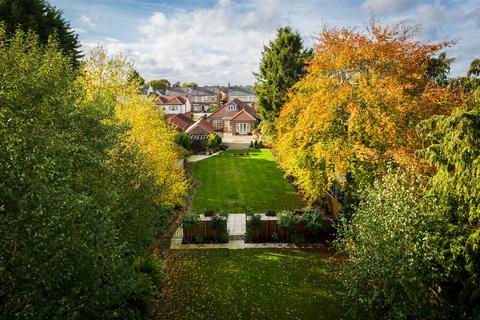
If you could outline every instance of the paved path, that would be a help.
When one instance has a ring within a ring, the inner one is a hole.
[[[187,158],[187,162],[195,162],[211,157],[216,155],[220,153],[222,151],[220,151],[210,155],[191,155],[188,157]]]
[[[243,240],[246,232],[246,214],[242,213],[240,214],[229,214],[228,217],[227,223],[227,227],[231,240]]]

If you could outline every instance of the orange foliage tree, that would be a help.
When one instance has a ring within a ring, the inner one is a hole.
[[[414,155],[421,144],[414,127],[422,120],[436,114],[448,114],[456,99],[454,93],[437,85],[425,70],[431,56],[450,43],[424,44],[414,39],[416,29],[402,25],[382,26],[372,21],[365,30],[324,28],[315,47],[313,60],[309,64],[306,77],[295,85],[279,117],[277,125],[278,132],[274,144],[280,165],[287,174],[296,178],[296,182],[307,198],[313,201],[319,198],[335,179],[346,175],[348,182],[363,180],[390,161],[406,166],[419,168],[419,162]]]

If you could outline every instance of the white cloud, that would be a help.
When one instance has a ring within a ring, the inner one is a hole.
[[[91,49],[98,41],[111,53],[124,52],[133,58],[139,72],[147,79],[166,78],[172,81],[195,81],[201,84],[252,83],[254,79],[252,72],[257,72],[263,46],[274,38],[276,27],[288,25],[301,32],[307,45],[312,45],[313,41],[311,37],[316,35],[326,23],[331,26],[362,26],[368,21],[369,13],[367,9],[372,8],[383,24],[405,22],[412,25],[419,24],[421,28],[417,39],[424,41],[458,40],[458,44],[448,49],[448,53],[457,59],[452,68],[453,76],[465,74],[469,63],[479,51],[480,39],[477,35],[480,31],[480,9],[477,0],[469,0],[447,3],[437,0],[366,0],[362,2],[318,0],[298,0],[294,2],[287,0],[218,0],[213,6],[193,9],[167,8],[157,7],[146,15],[135,18],[136,28],[114,28],[103,20],[92,19],[93,15],[80,17],[81,25],[89,31],[82,34],[84,49]],[[86,28],[86,24],[95,22],[99,25],[96,35]],[[125,33],[130,33],[130,41],[125,40]]]
[[[85,15],[83,15],[80,17],[80,21],[86,26],[91,27],[95,27],[96,25],[90,17]]]
[[[167,78],[173,81],[194,81],[207,84],[223,84],[229,81],[233,83],[253,83],[252,73],[256,71],[263,47],[273,36],[277,27],[286,23],[288,19],[280,11],[275,9],[272,0],[261,1],[252,6],[246,6],[226,0],[221,0],[214,7],[185,11],[175,11],[168,15],[162,12],[154,12],[144,24],[140,25],[138,29],[141,35],[141,40],[133,43],[121,43],[107,38],[103,43],[109,51],[117,52],[122,50],[134,58],[136,66],[145,78]]]

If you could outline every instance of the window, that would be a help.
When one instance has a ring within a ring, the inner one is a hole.
[[[178,106],[174,105],[170,105],[172,106],[169,106],[169,110],[172,111],[178,111]]]
[[[213,126],[216,128],[222,128],[223,126],[223,120],[213,120]]]
[[[228,110],[231,111],[236,111],[237,109],[237,108],[236,104],[231,104],[228,106]]]
[[[237,123],[236,126],[236,132],[239,134],[246,134],[250,132],[250,124],[248,123]]]
[[[215,96],[211,96],[211,101],[214,102],[215,102],[216,98],[215,100]]]

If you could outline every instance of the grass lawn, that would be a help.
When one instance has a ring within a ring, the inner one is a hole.
[[[193,168],[193,173],[199,184],[195,191],[191,211],[201,213],[207,210],[220,211],[233,213],[247,211],[260,212],[271,209],[276,210],[289,210],[305,207],[303,202],[293,187],[283,176],[281,170],[277,168],[276,163],[269,149],[256,150],[250,149],[248,150],[231,150],[223,152],[219,155],[196,162]],[[233,157],[231,153],[249,152],[250,156]]]
[[[155,314],[156,319],[327,319],[342,319],[342,310],[334,293],[337,273],[339,269],[339,260],[330,253],[321,251],[304,251],[289,249],[249,249],[243,250],[174,250],[169,252],[165,264],[168,268],[166,272],[166,281],[162,295],[156,307]]]

